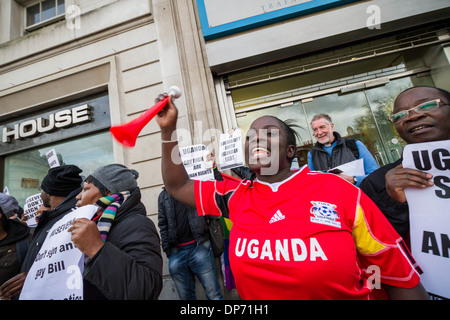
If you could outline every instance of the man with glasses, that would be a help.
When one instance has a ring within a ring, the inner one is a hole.
[[[408,89],[399,94],[394,102],[393,115],[388,118],[394,123],[396,130],[406,143],[420,143],[450,139],[450,92],[439,88],[423,86],[416,86]],[[430,174],[415,169],[403,168],[402,163],[402,158],[395,162],[382,167],[372,173],[361,183],[360,187],[377,205],[400,235],[409,243],[409,211],[404,189],[408,187],[422,189],[433,185]]]

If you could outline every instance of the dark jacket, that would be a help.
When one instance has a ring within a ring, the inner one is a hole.
[[[390,197],[386,190],[386,183],[385,176],[387,172],[402,163],[402,159],[400,159],[395,162],[384,166],[376,170],[367,176],[360,184],[360,188],[378,207],[386,217],[400,236],[408,243],[409,241],[409,208],[407,203],[400,203]]]
[[[141,201],[141,194],[139,188],[132,190],[130,196],[119,208],[106,240],[105,244],[93,258],[88,260],[83,274],[84,280],[84,300],[98,299],[127,300],[157,299],[162,289],[162,259],[160,245],[160,239],[154,224],[146,215],[145,205]]]
[[[16,220],[4,219],[5,223],[4,228],[6,229],[7,235],[4,239],[0,240],[0,286],[5,282],[20,273],[22,263],[27,252],[28,246],[28,242],[29,228],[22,223]]]
[[[205,219],[205,217],[199,217],[196,209],[183,204],[178,201],[168,194],[164,187],[158,198],[158,224],[161,234],[162,248],[169,258],[171,252],[171,248],[175,247],[179,244],[177,238],[177,228],[190,228],[191,231],[194,238],[197,243],[203,242],[209,238],[209,229]],[[187,222],[188,220],[189,225],[178,226],[176,216],[178,214],[186,214],[188,217]]]
[[[341,137],[338,132],[334,131],[333,134],[336,140],[336,144],[332,151],[331,158],[328,153],[324,149],[321,143],[317,142],[311,150],[312,159],[314,166],[314,170],[319,171],[323,171],[328,170],[335,167],[355,160],[355,156],[351,150],[345,143],[345,139]]]
[[[30,246],[24,262],[21,269],[21,272],[27,272],[29,271],[47,236],[48,230],[59,220],[66,214],[70,212],[76,208],[76,196],[81,192],[81,187],[75,190],[71,193],[64,199],[62,203],[52,210],[44,211],[38,219],[38,223],[34,231]]]

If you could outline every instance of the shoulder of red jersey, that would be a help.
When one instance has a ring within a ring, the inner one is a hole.
[[[341,183],[344,185],[353,186],[351,187],[357,188],[354,184],[342,178],[335,174],[331,173],[315,171],[310,171],[306,174],[309,176],[320,179],[324,179],[334,183]]]

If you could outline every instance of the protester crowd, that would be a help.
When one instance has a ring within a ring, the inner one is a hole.
[[[29,228],[21,207],[13,195],[0,193],[0,299],[19,299],[27,276],[40,251],[50,229],[62,218],[77,208],[95,204],[97,209],[92,219],[76,219],[68,229],[73,243],[83,254],[83,296],[85,300],[108,299],[123,300],[158,299],[162,289],[162,249],[168,258],[170,272],[180,299],[195,300],[195,276],[199,279],[208,299],[224,299],[222,264],[230,263],[234,284],[241,299],[429,299],[420,279],[423,271],[410,254],[409,210],[404,188],[424,189],[433,185],[432,176],[419,170],[403,168],[402,159],[379,168],[366,146],[358,140],[344,138],[336,131],[330,115],[318,114],[310,121],[316,143],[308,154],[308,165],[294,171],[291,167],[296,149],[296,132],[285,122],[271,116],[263,116],[253,122],[245,138],[244,153],[248,167],[233,169],[238,178],[219,172],[214,164],[215,180],[205,181],[189,179],[183,164],[172,156],[177,154],[178,142],[175,136],[178,111],[171,99],[168,105],[155,117],[161,129],[163,189],[158,199],[158,227],[148,218],[137,181],[139,173],[120,164],[110,164],[98,168],[83,180],[80,168],[75,165],[65,165],[49,169],[40,186],[43,205],[38,209],[37,227]],[[440,88],[420,86],[407,89],[396,97],[390,119],[402,139],[408,144],[446,140],[450,140],[450,93]],[[365,175],[351,176],[340,172],[328,173],[330,169],[358,159],[363,159]],[[371,266],[379,268],[378,282],[372,282]],[[229,240],[223,233],[232,222]]]

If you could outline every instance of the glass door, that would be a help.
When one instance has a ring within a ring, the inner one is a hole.
[[[308,124],[314,115],[320,113],[326,113],[333,119],[335,131],[339,132],[344,137],[349,138],[353,138],[361,140],[372,154],[380,166],[397,161],[401,156],[405,143],[395,130],[395,126],[389,121],[389,117],[392,113],[394,100],[400,92],[416,85],[427,85],[434,86],[431,77],[427,76],[418,77],[414,74],[413,76],[396,79],[390,81],[384,85],[359,91],[342,94],[338,93],[315,97],[311,102],[303,103]]]
[[[308,123],[309,125],[311,120],[316,114],[323,113],[328,114],[334,122],[334,130],[339,133],[342,137],[361,140],[376,159],[379,165],[383,162],[383,154],[384,156],[383,144],[375,123],[370,106],[363,91],[359,91],[342,95],[338,93],[334,93],[322,96],[316,97],[309,102],[303,103]],[[313,143],[317,142],[312,135]]]
[[[312,133],[310,126],[311,119],[318,113],[326,113],[332,118],[335,130],[343,137],[361,140],[372,154],[380,166],[393,162],[400,158],[405,143],[398,134],[394,126],[388,119],[392,113],[394,100],[400,92],[408,88],[419,85],[426,85],[433,86],[433,82],[430,76],[411,75],[403,78],[392,79],[384,85],[346,93],[336,92],[320,95],[291,103],[254,110],[240,114],[237,118],[238,126],[245,132],[256,118],[265,115],[272,115],[284,120],[291,119],[300,128],[295,128],[301,137],[297,143],[297,160],[300,167],[307,163],[307,154],[316,141]]]

